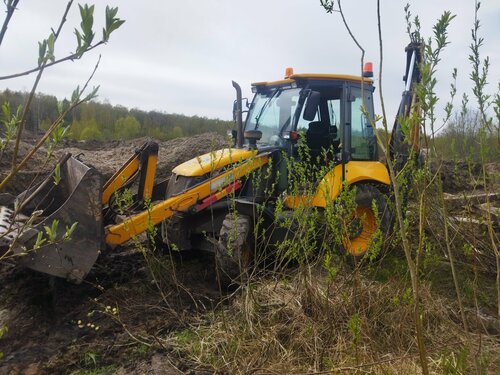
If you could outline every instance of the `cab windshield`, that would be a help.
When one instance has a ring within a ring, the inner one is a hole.
[[[245,130],[258,130],[262,132],[262,137],[258,143],[265,145],[275,145],[280,146],[283,142],[282,136],[284,132],[290,131],[293,123],[299,101],[301,88],[290,88],[286,89],[281,87],[257,93],[255,96],[248,114],[245,126]]]

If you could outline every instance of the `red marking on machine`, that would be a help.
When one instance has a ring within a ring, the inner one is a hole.
[[[242,183],[239,179],[223,188],[219,191],[205,198],[200,204],[196,205],[194,211],[198,212],[202,210],[233,192],[242,187]]]

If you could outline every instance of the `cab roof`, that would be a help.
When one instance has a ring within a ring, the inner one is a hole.
[[[323,74],[306,73],[302,74],[294,74],[289,77],[282,80],[257,82],[251,84],[252,86],[259,87],[267,86],[267,87],[284,85],[291,84],[298,81],[308,80],[328,80],[347,81],[351,81],[360,83],[363,82],[366,84],[372,84],[373,80],[369,78],[364,78],[360,76],[349,75],[335,74]]]

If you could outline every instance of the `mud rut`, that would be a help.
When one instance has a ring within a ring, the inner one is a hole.
[[[80,369],[99,368],[113,364],[112,373],[132,373],[177,374],[191,371],[193,366],[155,338],[186,326],[199,313],[215,307],[223,298],[216,281],[213,257],[197,252],[171,256],[160,254],[171,269],[158,270],[157,283],[152,282],[148,264],[143,255],[132,244],[102,253],[84,283],[75,285],[15,266],[14,262],[0,263],[0,326],[8,326],[8,331],[0,341],[0,352],[4,352],[0,364],[0,374],[66,374]],[[99,142],[67,142],[56,153],[56,160],[63,152],[69,152],[97,168],[106,179],[112,175],[146,139],[138,139],[133,141]],[[173,167],[197,155],[226,146],[224,139],[216,134],[204,134],[192,137],[161,142],[157,170],[158,178],[168,177]],[[14,195],[22,191],[33,178],[50,169],[50,164],[43,165],[44,153],[39,153],[14,180],[8,191]],[[29,151],[29,144],[22,143],[21,155]],[[8,164],[0,161],[0,171],[7,171]],[[124,327],[138,337],[128,336]],[[2,160],[9,160],[8,154]]]

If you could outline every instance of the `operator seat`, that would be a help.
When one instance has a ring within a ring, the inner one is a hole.
[[[309,148],[309,152],[312,160],[314,163],[320,155],[331,146],[330,131],[330,124],[325,122],[316,121],[310,122],[306,133],[306,142]]]

